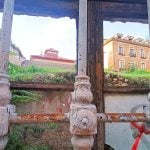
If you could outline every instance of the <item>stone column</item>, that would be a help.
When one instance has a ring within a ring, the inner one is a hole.
[[[70,114],[70,131],[73,136],[72,137],[71,141],[73,145],[74,150],[91,150],[93,146],[94,140],[93,135],[97,133],[97,114],[96,107],[90,103],[93,101],[93,96],[91,92],[91,85],[89,81],[89,77],[87,75],[86,77],[87,65],[87,0],[79,0],[79,20],[78,47],[78,75],[76,76],[76,80],[74,86],[74,91],[72,94],[72,102],[70,108],[71,109]]]
[[[14,0],[5,0],[4,4],[4,8],[2,25],[0,37],[0,150],[4,150],[5,147],[7,143],[7,137],[9,121],[8,122],[9,116],[9,114],[7,110],[7,105],[9,102],[11,98],[11,94],[9,89],[10,85],[9,80],[8,81],[9,76],[7,75],[7,71],[9,52],[11,40],[11,36],[12,18],[14,6]]]

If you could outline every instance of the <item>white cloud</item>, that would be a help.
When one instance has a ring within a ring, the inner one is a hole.
[[[60,51],[59,56],[72,59],[76,59],[76,29],[75,20],[67,18],[68,17],[57,19],[56,19],[48,17],[44,17],[22,16],[14,15],[13,21],[12,34],[12,41],[19,47],[20,47],[25,57],[29,58],[31,54],[40,54],[42,50],[43,51],[48,48],[53,48]],[[2,14],[1,16],[0,14],[0,20],[1,18]]]

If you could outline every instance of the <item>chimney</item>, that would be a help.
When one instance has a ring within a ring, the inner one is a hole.
[[[114,37],[121,39],[123,36],[123,34],[118,33],[113,36]]]
[[[124,39],[132,41],[134,38],[133,36],[126,36]]]

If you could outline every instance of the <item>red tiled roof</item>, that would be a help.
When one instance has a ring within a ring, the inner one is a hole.
[[[30,59],[36,59],[47,60],[61,62],[74,63],[75,63],[75,60],[72,60],[60,57],[55,58],[43,56],[36,55],[32,55],[31,54]]]

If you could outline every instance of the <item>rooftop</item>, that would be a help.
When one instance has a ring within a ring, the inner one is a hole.
[[[150,49],[150,40],[145,40],[141,38],[135,38],[134,36],[130,36],[130,35],[124,37],[123,34],[118,33],[116,34],[112,37],[111,38],[104,41],[104,45],[105,45],[112,41],[117,41],[121,42],[128,43],[141,46],[149,47]]]
[[[32,60],[36,59],[41,60],[45,60],[59,62],[74,63],[75,63],[75,61],[70,59],[68,59],[61,57],[58,56],[59,51],[56,50],[52,48],[45,50],[44,54],[42,55],[31,55],[30,58]]]

